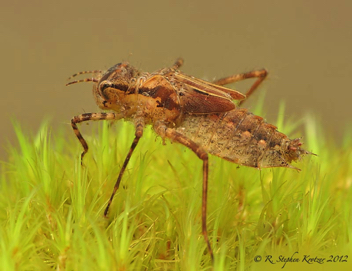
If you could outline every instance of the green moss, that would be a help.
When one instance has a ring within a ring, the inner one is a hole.
[[[19,124],[14,124],[20,148],[10,148],[9,161],[1,163],[0,232],[0,270],[211,270],[211,263],[201,231],[201,211],[202,163],[191,151],[177,144],[164,145],[148,127],[133,156],[111,207],[108,219],[104,218],[103,212],[117,177],[120,167],[132,141],[134,132],[131,124],[122,122],[110,127],[108,123],[96,123],[83,130],[90,148],[81,168],[80,161],[81,146],[68,126],[65,133],[52,133],[46,121],[39,130],[37,135],[31,136],[22,131]],[[303,170],[299,173],[294,170],[281,168],[260,170],[242,167],[212,156],[210,158],[209,199],[208,204],[208,229],[215,256],[214,270],[280,270],[283,263],[272,264],[263,261],[267,255],[290,257],[295,251],[301,260],[304,254],[328,258],[332,255],[348,255],[351,251],[352,227],[351,223],[352,141],[345,139],[343,149],[325,138],[317,122],[310,114],[300,122],[283,119],[284,105],[281,106],[278,122],[282,131],[293,137],[303,133],[297,126],[305,127],[304,147],[320,156],[306,156],[297,166]],[[302,263],[287,263],[285,270],[323,267],[328,270],[340,267],[347,268],[345,263],[306,264]],[[254,262],[255,255],[260,255],[263,259],[261,263]]]

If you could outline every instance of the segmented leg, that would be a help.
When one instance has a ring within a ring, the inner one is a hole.
[[[258,78],[251,87],[245,94],[246,95],[246,99],[239,102],[239,105],[243,104],[243,102],[247,100],[251,95],[265,79],[267,76],[268,72],[264,69],[260,70],[252,71],[244,73],[238,74],[237,74],[217,80],[213,82],[214,84],[223,85],[224,85],[251,78]]]
[[[87,79],[75,80],[70,82],[65,85],[67,86],[78,83],[87,82],[91,82],[98,83],[99,81],[98,79],[94,78],[85,78]]]
[[[82,71],[74,74],[68,78],[68,80],[72,79],[74,77],[79,76],[77,75],[87,74],[102,73],[102,71],[100,70],[91,70],[89,71]]]
[[[182,66],[184,62],[183,58],[178,58],[175,62],[172,67],[174,69],[178,69]]]
[[[213,253],[208,236],[207,225],[207,202],[208,180],[208,154],[197,144],[188,138],[171,128],[168,128],[164,125],[159,123],[154,126],[155,131],[159,134],[164,138],[166,137],[187,147],[193,151],[203,162],[203,178],[202,201],[202,233],[206,242],[208,251],[213,261]]]
[[[125,159],[114,187],[113,191],[110,198],[106,208],[104,212],[104,216],[106,217],[113,199],[118,189],[124,173],[132,154],[138,143],[143,134],[144,125],[144,121],[141,117],[135,120],[136,129],[135,136],[129,151]]]
[[[88,145],[79,130],[76,123],[80,123],[86,121],[108,120],[116,120],[121,118],[122,117],[114,113],[85,113],[80,115],[73,117],[71,121],[71,125],[76,136],[80,142],[84,150],[81,155],[81,165],[84,156],[88,151]]]

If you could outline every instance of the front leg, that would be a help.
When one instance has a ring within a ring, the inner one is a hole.
[[[81,165],[84,156],[88,151],[88,145],[85,139],[84,139],[77,126],[77,123],[80,123],[85,121],[110,120],[117,120],[121,118],[121,116],[114,113],[85,113],[80,115],[73,117],[71,121],[71,125],[76,136],[80,142],[84,150],[81,155]]]
[[[118,189],[124,173],[130,159],[141,137],[142,137],[145,124],[143,118],[136,118],[135,121],[136,132],[135,133],[135,137],[130,148],[129,152],[126,157],[123,164],[113,190],[106,208],[104,212],[104,215],[106,218],[111,204],[116,193]]]
[[[183,135],[179,133],[174,129],[168,128],[161,122],[154,125],[154,130],[163,138],[167,137],[172,141],[177,142],[187,147],[193,151],[203,162],[203,178],[202,201],[202,233],[206,242],[208,251],[210,255],[213,261],[213,253],[208,236],[207,225],[207,202],[208,180],[208,155],[204,149],[190,139]]]

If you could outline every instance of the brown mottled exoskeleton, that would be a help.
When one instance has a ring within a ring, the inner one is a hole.
[[[286,135],[277,131],[274,125],[266,123],[261,117],[253,115],[245,109],[236,107],[234,100],[238,100],[240,104],[253,93],[258,86],[267,76],[267,70],[259,70],[227,77],[211,83],[184,74],[177,69],[183,64],[183,59],[178,59],[171,68],[165,68],[152,73],[141,72],[136,69],[126,62],[117,64],[106,71],[87,71],[74,74],[71,78],[80,74],[93,73],[94,77],[68,83],[68,85],[80,82],[94,82],[93,93],[97,104],[101,109],[115,111],[108,113],[87,113],[73,117],[71,124],[74,132],[84,148],[81,158],[88,152],[88,146],[77,127],[77,123],[92,120],[113,120],[126,119],[134,123],[136,128],[135,137],[123,164],[104,214],[106,216],[131,156],[143,133],[144,126],[149,124],[153,126],[155,132],[163,139],[167,138],[174,142],[178,142],[192,150],[203,162],[202,227],[202,231],[210,255],[213,260],[213,254],[208,237],[206,220],[208,175],[208,153],[241,165],[257,168],[282,167],[298,169],[289,164],[293,161],[299,160],[302,155],[311,153],[300,148],[302,144],[299,139],[290,140]],[[245,95],[231,89],[221,86],[248,78],[258,78]]]

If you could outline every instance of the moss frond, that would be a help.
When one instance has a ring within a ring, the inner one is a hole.
[[[83,133],[91,149],[80,166],[81,146],[68,126],[67,132],[54,133],[46,121],[35,136],[27,135],[18,123],[14,125],[20,148],[10,148],[8,161],[1,163],[0,232],[0,270],[210,270],[212,265],[201,232],[201,212],[202,162],[189,150],[180,145],[167,143],[166,147],[148,127],[132,158],[111,208],[108,219],[104,218],[103,212],[126,154],[132,141],[134,132],[131,124],[120,122],[112,126],[107,123],[95,123]],[[306,254],[327,258],[331,255],[348,255],[351,251],[352,227],[351,223],[352,181],[352,141],[346,138],[341,148],[322,135],[323,130],[313,116],[309,115],[300,122],[284,119],[284,104],[282,104],[277,124],[282,131],[295,138],[305,126],[304,140],[306,149],[318,154],[318,157],[306,156],[297,166],[303,170],[299,173],[294,170],[280,168],[263,170],[241,167],[216,157],[210,157],[210,167],[208,213],[208,229],[215,256],[214,270],[267,270],[275,266],[263,261],[267,255],[288,257],[297,251],[300,259]],[[302,261],[300,265],[291,263],[292,268],[306,268]],[[254,260],[258,254],[263,258],[260,263]],[[340,263],[330,265],[333,269]]]

